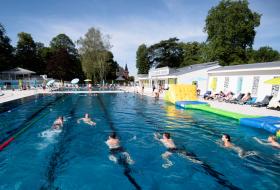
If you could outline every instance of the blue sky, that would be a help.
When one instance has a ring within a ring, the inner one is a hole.
[[[50,40],[59,33],[64,33],[71,37],[74,41],[85,34],[90,27],[98,27],[103,33],[111,36],[112,51],[119,64],[123,66],[127,63],[131,74],[136,74],[135,61],[137,47],[143,43],[150,45],[164,39],[172,37],[177,37],[183,41],[205,41],[207,36],[203,31],[206,16],[209,9],[218,4],[219,0],[78,0],[46,0],[42,1],[36,0],[2,0],[0,8],[0,22],[5,26],[8,36],[12,39],[12,43],[15,45],[17,41],[17,33],[24,31],[24,32],[31,33],[35,41],[39,41],[48,46]],[[251,9],[262,14],[261,22],[261,26],[257,28],[257,34],[255,39],[254,48],[267,45],[280,51],[280,0],[249,0]]]

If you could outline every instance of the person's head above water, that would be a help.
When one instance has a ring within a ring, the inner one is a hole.
[[[171,136],[170,133],[165,132],[164,134],[163,132],[163,138],[170,139]]]
[[[113,139],[117,139],[117,136],[115,132],[114,132],[110,134],[109,137],[109,138]]]
[[[87,112],[85,115],[85,118],[89,118],[89,114]]]
[[[270,135],[268,138],[268,142],[276,142],[277,141],[277,137],[274,135]]]
[[[223,134],[222,139],[222,141],[225,141],[223,142],[228,141],[226,142],[231,142],[231,139],[229,135],[227,134]]]
[[[63,116],[59,116],[58,119],[63,121]]]

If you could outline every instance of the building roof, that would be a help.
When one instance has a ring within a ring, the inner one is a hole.
[[[153,71],[158,71],[164,69],[169,69],[169,74],[165,74],[154,76],[151,77],[170,77],[168,76],[175,77],[184,74],[200,70],[205,69],[212,67],[219,66],[218,62],[208,62],[206,63],[196,64],[180,68],[176,69],[174,68],[170,68],[166,66],[164,67],[157,68],[153,68]],[[149,77],[149,75],[147,74],[138,74],[137,77],[141,79],[148,79]]]
[[[120,76],[115,80],[118,81],[125,81],[125,79],[121,76]]]
[[[219,66],[218,62],[206,62],[208,63],[196,64],[180,68],[175,70],[175,72],[171,73],[171,75],[175,75],[176,76],[188,73],[195,71],[204,69],[216,66]]]
[[[3,74],[13,74],[18,75],[31,74],[35,74],[35,72],[25,69],[19,67],[5,71],[0,72]]]
[[[245,71],[262,70],[268,70],[275,69],[279,68],[280,70],[280,61],[276,61],[274,62],[257,63],[251,64],[245,64],[239,65],[225,66],[214,69],[207,71],[210,73],[230,72]]]

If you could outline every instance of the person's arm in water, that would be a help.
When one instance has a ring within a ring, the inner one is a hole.
[[[97,124],[91,120],[87,121],[86,123],[92,126],[95,126]]]
[[[77,120],[77,123],[80,123],[81,120],[83,120],[83,118],[81,118]]]
[[[256,138],[258,137],[253,137],[254,141],[255,140],[260,144],[265,145],[269,145],[271,144],[267,142],[267,141]]]
[[[154,133],[154,139],[160,141],[161,141],[160,134],[158,133]]]

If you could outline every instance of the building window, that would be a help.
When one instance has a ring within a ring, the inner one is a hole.
[[[225,77],[224,86],[224,92],[226,92],[228,90],[229,86],[229,77]]]
[[[271,95],[274,97],[277,97],[279,90],[279,85],[272,85],[272,91]],[[279,78],[279,76],[277,77],[273,77],[275,78]]]
[[[253,79],[252,94],[254,96],[256,96],[258,92],[258,88],[259,82],[260,77],[259,76],[255,76]]]
[[[177,78],[169,78],[168,80],[168,84],[177,84]]]

